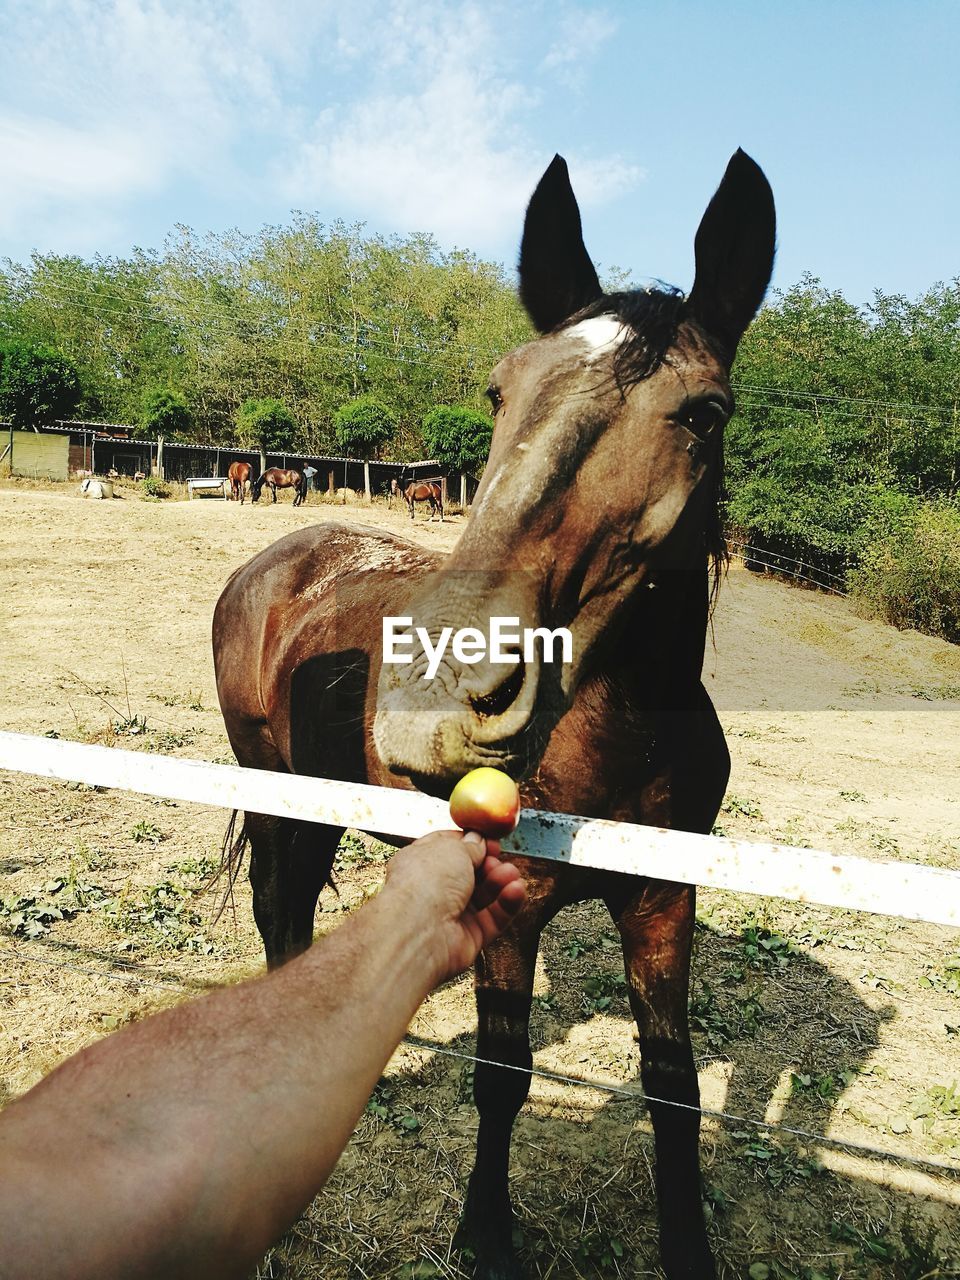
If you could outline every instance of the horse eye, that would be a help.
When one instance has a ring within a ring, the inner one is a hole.
[[[499,390],[495,387],[491,385],[487,389],[485,393],[491,404],[491,411],[494,416],[498,413],[503,404],[503,400]]]
[[[707,439],[713,431],[724,424],[728,416],[727,408],[722,402],[715,400],[703,400],[686,405],[677,416],[678,422],[701,440]]]

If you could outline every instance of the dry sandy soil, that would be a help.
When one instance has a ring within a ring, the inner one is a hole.
[[[131,491],[111,503],[85,503],[67,486],[0,488],[1,727],[211,760],[231,760],[216,704],[209,640],[212,607],[229,572],[276,537],[306,522],[335,518],[379,524],[439,548],[452,546],[462,522],[416,525],[388,508],[142,502]],[[695,1040],[705,1107],[960,1168],[960,955],[950,930],[703,891],[694,985]],[[859,618],[849,603],[734,570],[722,590],[705,677],[727,731],[735,766],[720,826],[726,833],[960,869],[960,648]],[[0,822],[0,1102],[20,1094],[67,1053],[148,1010],[261,967],[244,885],[233,916],[212,924],[210,898],[195,893],[218,855],[225,815],[189,806],[4,774]],[[717,1255],[723,1276],[910,1277],[960,1274],[957,1173],[864,1154],[746,1122],[704,1119],[703,1162]],[[433,995],[413,1029],[449,1052],[406,1046],[398,1053],[329,1188],[258,1270],[262,1277],[457,1276],[468,1274],[451,1246],[476,1132],[467,1060],[475,1020],[468,978]],[[516,1131],[512,1182],[529,1274],[556,1277],[657,1275],[649,1129],[644,1106],[629,1097],[537,1078]],[[598,906],[588,905],[563,914],[545,939],[533,1030],[537,1068],[637,1088],[638,1060],[610,924]],[[328,930],[383,877],[383,847],[348,835],[340,851],[339,897],[324,893],[317,928]]]

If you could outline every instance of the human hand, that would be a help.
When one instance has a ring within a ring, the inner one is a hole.
[[[385,888],[407,899],[407,907],[422,915],[425,938],[434,951],[435,985],[462,972],[473,964],[480,950],[507,928],[525,901],[526,888],[519,870],[512,863],[500,861],[498,841],[485,839],[476,832],[433,832],[400,850],[392,859]]]

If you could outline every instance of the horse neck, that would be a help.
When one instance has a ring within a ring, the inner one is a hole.
[[[630,684],[644,702],[670,701],[694,692],[700,684],[710,613],[710,576],[705,559],[702,565],[689,570],[676,570],[663,574],[653,586],[641,586],[630,602],[625,620],[603,662],[605,668]]]

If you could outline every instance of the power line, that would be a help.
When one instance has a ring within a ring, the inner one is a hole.
[[[94,291],[95,297],[109,297],[126,304],[125,308],[108,311],[86,304],[91,292],[61,282],[47,281],[42,287],[78,299],[71,305],[87,314],[110,320],[115,314],[144,318],[195,331],[205,327],[215,329],[234,337],[249,339],[252,331],[234,319],[205,313],[199,309],[204,304],[176,296],[172,299],[182,308],[187,320],[164,312],[167,300],[162,297],[153,302],[148,299],[140,306],[126,295],[103,290]],[[885,400],[877,398],[849,396],[767,384],[733,382],[733,389],[738,394],[782,397],[806,400],[814,404],[862,406],[860,413],[849,412],[839,415],[851,419],[873,418],[869,406],[883,413],[893,413],[899,422],[926,423],[926,417],[907,417],[908,413],[958,418],[958,406]],[[358,321],[357,328],[365,333],[379,335],[381,342],[368,338],[368,345],[390,352],[413,351],[419,355],[431,354],[430,362],[394,355],[390,357],[400,363],[420,363],[433,368],[432,360],[443,359],[443,354],[433,353],[427,342],[396,344],[382,327],[367,321]],[[463,355],[494,362],[502,357],[504,351],[470,345],[460,347],[454,360]],[[325,322],[307,318],[301,314],[295,321],[313,331],[336,334],[343,331]],[[769,408],[787,408],[791,406],[766,399],[752,399],[750,403]],[[265,319],[275,333],[278,326],[261,315],[258,319],[261,325]],[[42,302],[42,293],[29,295]]]

